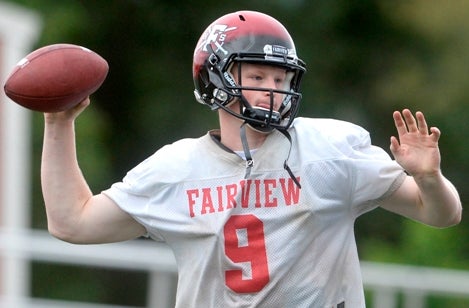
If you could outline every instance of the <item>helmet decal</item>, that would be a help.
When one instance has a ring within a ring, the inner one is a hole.
[[[204,52],[208,52],[207,46],[213,44],[217,48],[214,52],[222,51],[225,55],[229,52],[222,48],[226,37],[226,33],[234,30],[238,27],[230,27],[226,25],[217,24],[210,27],[205,31],[196,50],[200,49],[204,51]]]
[[[287,56],[292,53],[292,50],[290,48],[290,52],[285,46],[271,45],[265,45],[263,49],[264,53],[266,53],[266,55],[270,55],[274,54],[283,55]]]

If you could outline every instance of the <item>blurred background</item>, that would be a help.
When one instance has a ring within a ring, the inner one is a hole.
[[[389,151],[389,137],[394,134],[392,112],[406,107],[424,112],[430,125],[439,127],[443,131],[440,143],[443,172],[458,188],[464,205],[469,197],[466,177],[469,173],[469,34],[469,1],[408,0],[240,0],[236,1],[150,0],[63,0],[10,0],[1,2],[14,4],[39,14],[42,26],[39,38],[30,49],[54,43],[71,43],[86,46],[103,56],[110,65],[109,75],[102,87],[92,97],[92,104],[77,120],[77,149],[81,167],[93,191],[97,193],[123,177],[128,170],[162,146],[184,137],[197,137],[217,126],[217,115],[194,100],[191,66],[194,47],[202,31],[216,18],[231,11],[242,9],[258,10],[274,16],[286,26],[295,41],[299,56],[307,63],[308,71],[302,85],[303,98],[300,116],[335,118],[350,121],[362,126],[370,132],[374,143]],[[442,230],[427,227],[382,210],[378,209],[361,217],[356,223],[356,234],[360,257],[365,261],[465,270],[469,270],[469,229],[466,212],[460,225]],[[54,298],[137,306],[145,306],[147,273],[143,271],[124,271],[33,262],[31,269],[30,291],[34,297]],[[40,189],[39,167],[43,132],[42,114],[33,113],[31,117],[32,149],[31,226],[36,229],[46,229],[46,221]],[[436,294],[426,298],[425,307],[469,307],[469,297],[453,297]]]

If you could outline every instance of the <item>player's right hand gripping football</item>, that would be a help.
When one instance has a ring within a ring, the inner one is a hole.
[[[51,113],[44,113],[45,118],[49,123],[59,121],[67,121],[71,120],[72,121],[76,119],[90,104],[90,99],[91,98],[87,97],[85,99],[72,108],[64,111]]]

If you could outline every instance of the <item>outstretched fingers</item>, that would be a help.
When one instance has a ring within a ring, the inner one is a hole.
[[[428,135],[429,131],[427,123],[423,113],[418,110],[415,114],[415,118],[409,109],[404,109],[402,112],[396,111],[393,114],[395,124],[399,137],[407,133],[419,133],[424,135]]]
[[[404,109],[402,112],[402,114],[404,118],[404,120],[407,126],[407,131],[410,133],[414,133],[419,131],[419,124],[421,123],[418,123],[409,109]]]
[[[425,140],[437,143],[440,137],[441,133],[439,129],[435,127],[429,128],[423,113],[418,110],[415,114],[415,118],[409,109],[405,109],[401,111],[403,112],[397,111],[393,112],[393,117],[398,134],[398,137],[391,137],[391,141],[390,148],[393,153],[399,149],[403,142],[406,143],[412,140]]]
[[[441,135],[441,131],[436,127],[431,127],[430,130],[431,133],[430,136],[435,143],[438,142],[439,139]]]
[[[399,147],[400,146],[399,141],[396,137],[392,136],[391,135],[390,142],[390,149],[393,154],[394,154],[398,151]]]
[[[407,133],[407,127],[402,116],[401,112],[397,111],[396,111],[393,113],[393,117],[395,125],[396,128],[399,136],[403,135],[403,134]]]
[[[428,127],[424,116],[422,112],[418,111],[417,110],[416,114],[418,129],[421,134],[428,134]]]

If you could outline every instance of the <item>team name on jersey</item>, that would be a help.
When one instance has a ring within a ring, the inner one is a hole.
[[[260,208],[284,206],[291,206],[299,203],[300,193],[299,187],[295,184],[291,178],[280,178],[276,179],[246,179],[235,183],[212,187],[206,187],[190,189],[186,190],[188,201],[188,209],[190,217],[194,217],[198,215],[205,215],[223,211],[238,207],[255,209]],[[296,179],[300,182],[300,176]]]

